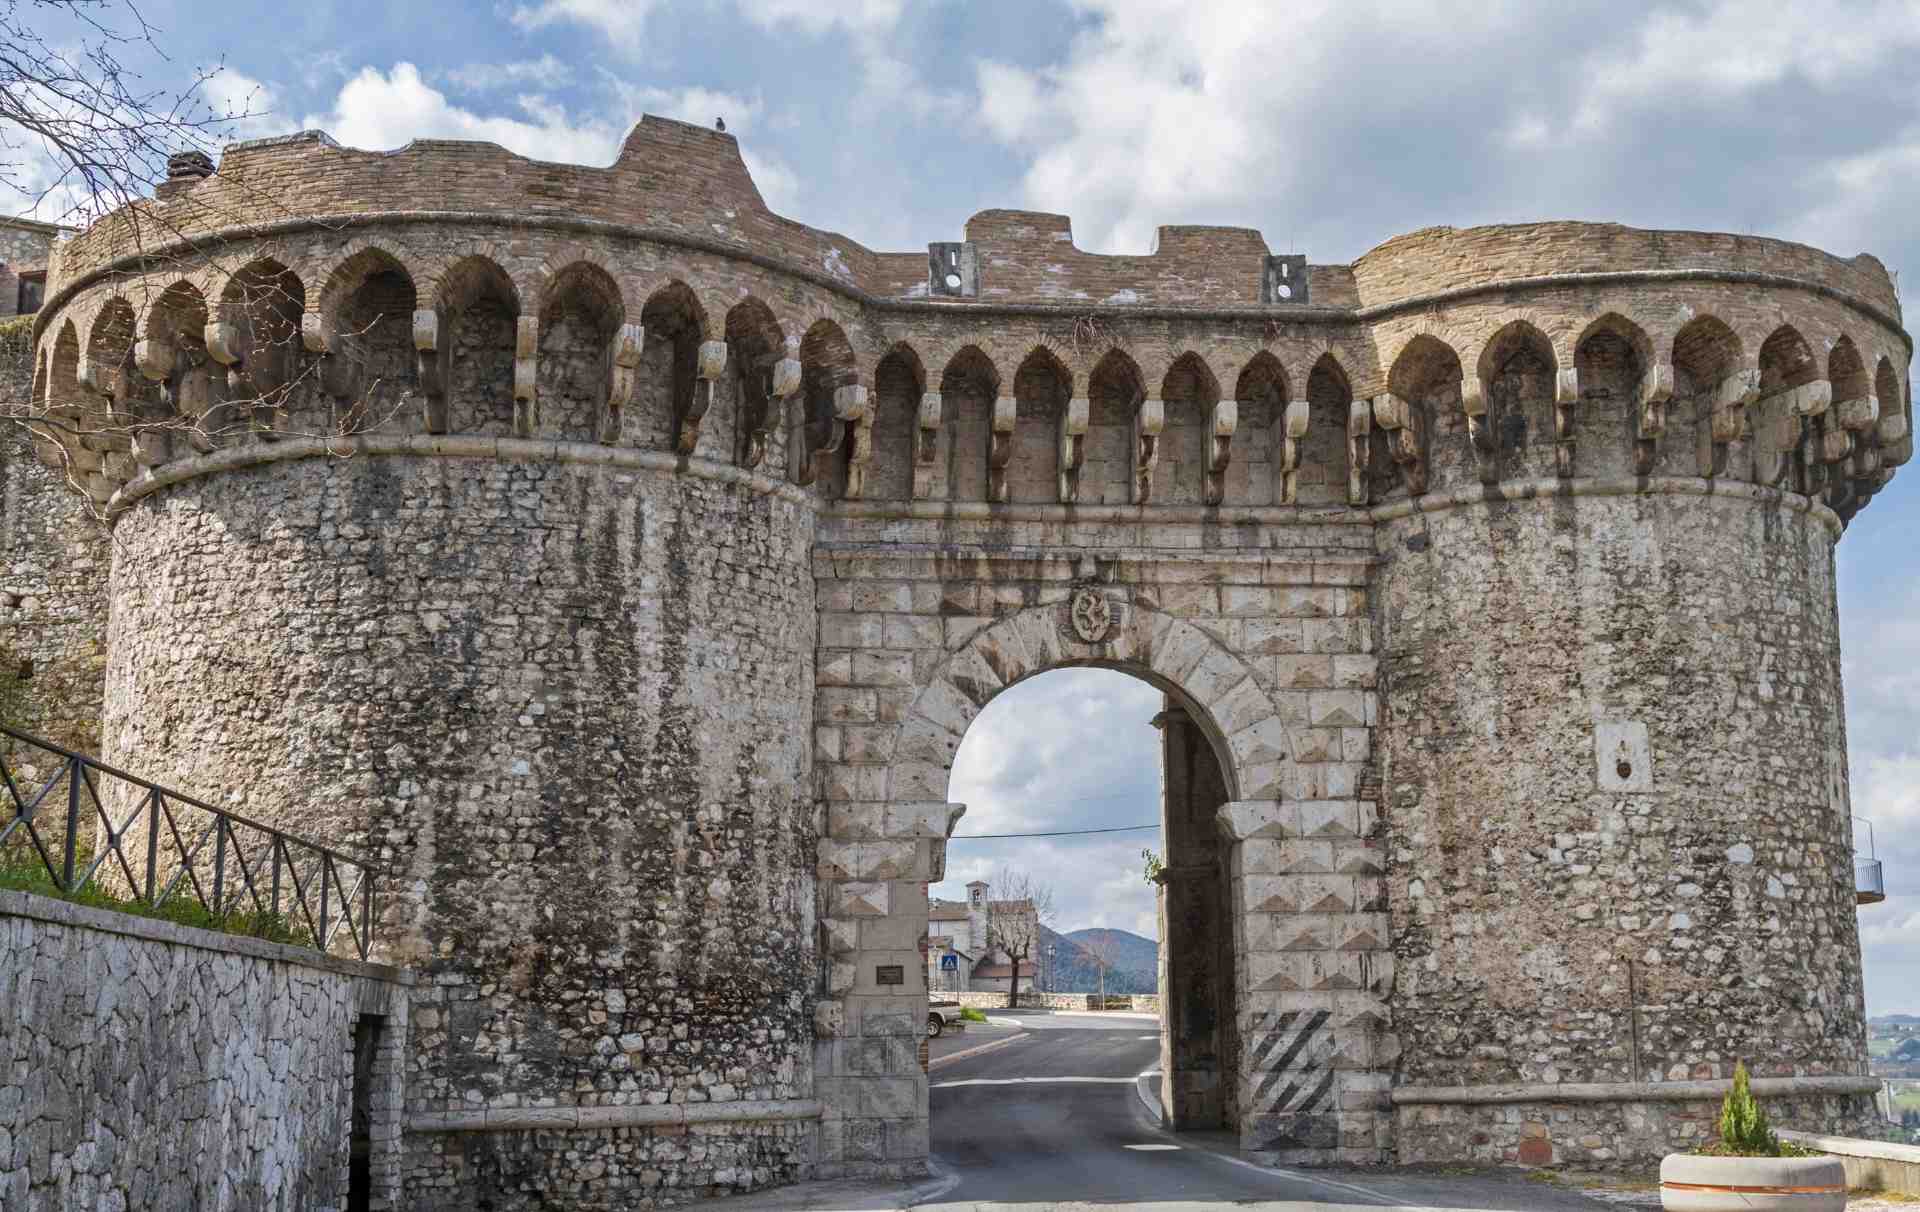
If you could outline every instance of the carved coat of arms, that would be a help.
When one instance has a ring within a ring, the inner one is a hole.
[[[1069,603],[1069,620],[1074,634],[1083,642],[1098,643],[1105,639],[1112,626],[1113,617],[1111,604],[1105,595],[1090,587],[1082,587],[1075,591]]]

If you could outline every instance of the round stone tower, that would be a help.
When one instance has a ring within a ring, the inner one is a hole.
[[[310,134],[230,148],[216,173],[163,186],[164,242],[123,213],[59,248],[33,354],[43,453],[114,522],[104,746],[108,761],[382,863],[376,954],[418,975],[405,1022],[405,1103],[388,1197],[410,1208],[613,1208],[825,1175],[924,1172],[930,1107],[924,1059],[927,886],[945,871],[948,769],[970,719],[1005,685],[1061,665],[1120,667],[1160,685],[1219,768],[1181,818],[1220,832],[1168,896],[1217,907],[1206,1090],[1248,1154],[1288,1163],[1456,1159],[1587,1164],[1650,1156],[1703,1134],[1736,1060],[1789,1126],[1843,1130],[1868,1112],[1832,555],[1845,524],[1911,455],[1910,345],[1884,268],[1777,241],[1568,223],[1413,233],[1341,266],[1270,254],[1257,231],[1166,227],[1149,258],[1083,254],[1063,217],[989,210],[925,253],[880,254],[769,213],[729,136],[648,117],[608,169],[539,164],[486,145],[429,143],[374,155]]]

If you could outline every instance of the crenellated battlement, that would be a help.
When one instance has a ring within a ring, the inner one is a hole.
[[[312,201],[299,231],[228,239],[168,259],[74,274],[112,234],[107,223],[69,245],[60,293],[39,324],[34,399],[51,420],[42,449],[102,504],[166,466],[244,444],[397,435],[444,435],[640,449],[772,477],[837,500],[1085,506],[1365,509],[1441,490],[1633,477],[1746,484],[1812,499],[1850,517],[1911,457],[1910,344],[1879,262],[1742,237],[1654,233],[1589,223],[1426,231],[1395,239],[1348,267],[1303,267],[1305,305],[1280,299],[1259,234],[1236,228],[1166,228],[1155,257],[1081,254],[1065,217],[988,210],[967,226],[964,297],[918,299],[901,279],[882,283],[891,301],[853,289],[874,256],[823,235],[822,272],[794,270],[796,226],[767,214],[728,136],[649,118],[609,170],[537,165],[485,144],[421,143],[386,155],[349,150],[311,134],[234,149],[227,169],[156,204],[183,207],[232,176]],[[325,225],[384,188],[443,172],[493,183],[444,213]],[[547,172],[546,211],[509,231],[480,213],[482,197],[512,201],[516,173]],[[651,235],[580,227],[616,195],[647,211]],[[1165,297],[1237,302],[1211,312],[1150,307]],[[715,205],[725,217],[698,241],[673,237]],[[918,258],[921,296],[946,266]],[[331,163],[330,190],[297,174]]]
[[[1784,1124],[1844,1132],[1869,1112],[1832,543],[1912,453],[1911,343],[1884,268],[1773,240],[1562,222],[1408,233],[1343,266],[1314,264],[1244,228],[1163,227],[1151,255],[1084,253],[1066,216],[989,209],[923,252],[882,254],[769,213],[729,136],[649,117],[606,168],[541,164],[484,144],[425,142],[371,154],[308,133],[183,163],[155,200],[66,244],[34,336],[31,422],[40,454],[114,521],[101,742],[108,760],[184,787],[233,788],[246,815],[392,864],[387,957],[418,966],[389,1203],[419,1208],[512,1207],[597,1165],[606,1207],[754,1179],[921,1172],[930,1141],[924,1031],[929,885],[945,871],[955,759],[975,717],[1001,690],[1058,667],[1119,668],[1160,689],[1168,855],[1168,1072],[1180,1126],[1228,1127],[1247,1156],[1289,1163],[1622,1163],[1690,1146],[1711,1113],[1700,1092],[1738,1056],[1780,1084]],[[704,1106],[703,1163],[655,1146],[659,1106]]]

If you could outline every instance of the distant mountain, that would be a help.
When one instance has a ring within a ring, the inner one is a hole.
[[[1154,941],[1123,930],[1093,928],[1062,934],[1043,928],[1042,954],[1049,943],[1055,947],[1053,978],[1045,983],[1052,992],[1096,992],[1101,988],[1099,966],[1085,944],[1110,937],[1114,943],[1105,987],[1109,994],[1152,993],[1157,991],[1158,946]]]
[[[1920,1025],[1920,1016],[1897,1013],[1874,1017],[1867,1019],[1869,1025]]]

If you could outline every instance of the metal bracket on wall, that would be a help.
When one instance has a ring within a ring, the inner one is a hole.
[[[1262,302],[1268,304],[1306,304],[1310,302],[1307,260],[1304,254],[1268,255],[1262,282]]]
[[[979,294],[978,261],[975,246],[970,242],[934,242],[929,244],[929,291],[933,297],[977,298]]]

